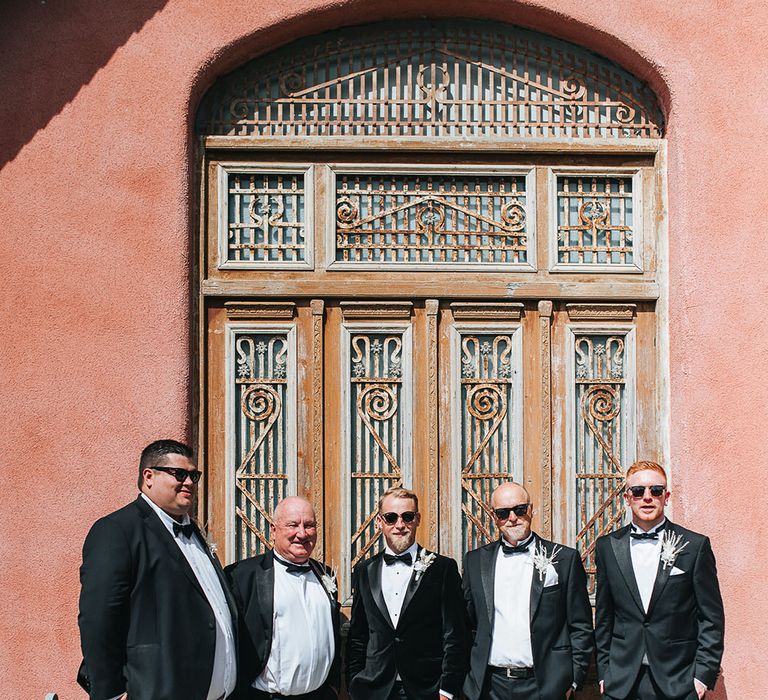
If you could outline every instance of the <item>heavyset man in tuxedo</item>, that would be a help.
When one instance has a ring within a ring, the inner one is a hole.
[[[420,521],[417,494],[405,489],[393,488],[384,493],[379,502],[376,523],[385,538],[385,551],[355,567],[352,578],[353,600],[347,650],[347,680],[351,700],[449,700],[460,692],[464,675],[468,632],[457,565],[454,560],[426,551],[416,543],[416,534]]]
[[[627,470],[625,498],[632,514],[632,523],[596,541],[597,580],[596,629],[598,676],[606,698],[621,700],[694,700],[702,698],[716,681],[723,652],[724,613],[718,583],[714,556],[708,538],[673,523],[665,518],[664,509],[670,495],[665,470],[655,462],[639,461]]]
[[[136,700],[222,700],[231,694],[236,684],[235,631],[235,607],[218,560],[213,556],[196,526],[189,518],[201,472],[196,469],[191,448],[170,439],[152,443],[142,451],[139,467],[139,496],[134,502],[94,523],[83,546],[79,623],[84,660],[77,678],[93,700],[125,699]]]
[[[463,588],[472,627],[476,630],[469,671],[463,688],[468,700],[563,700],[582,684],[594,648],[591,609],[586,586],[586,576],[578,551],[538,537],[531,529],[533,507],[527,492],[520,484],[510,482],[501,485],[493,492],[490,503],[501,539],[466,553],[463,570]]]
[[[270,529],[273,549],[262,555],[241,561],[226,568],[241,615],[239,660],[240,674],[238,697],[244,700],[270,700],[278,698],[294,698],[298,700],[335,700],[340,686],[340,657],[339,608],[333,574],[310,556],[317,542],[317,522],[312,505],[305,498],[289,497],[280,502],[275,509]]]

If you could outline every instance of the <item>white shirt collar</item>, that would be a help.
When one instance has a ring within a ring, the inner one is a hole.
[[[139,495],[141,495],[157,514],[161,521],[169,531],[173,535],[173,525],[179,522],[172,518],[172,517],[156,504],[143,492]],[[188,514],[184,514],[182,521],[178,524],[185,525],[191,522]]]

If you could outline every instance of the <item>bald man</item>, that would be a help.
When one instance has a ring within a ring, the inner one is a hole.
[[[490,506],[500,539],[467,553],[463,569],[463,587],[471,624],[476,631],[464,691],[468,700],[562,700],[569,697],[583,682],[594,647],[591,609],[587,591],[585,572],[577,550],[543,539],[531,530],[533,505],[525,488],[513,481],[499,486],[492,494]]]
[[[238,696],[239,700],[268,700],[294,697],[303,700],[336,700],[340,681],[339,608],[335,583],[329,569],[310,557],[317,540],[317,522],[313,506],[301,497],[287,497],[275,507],[270,528],[272,550],[229,566],[226,570],[240,613]]]

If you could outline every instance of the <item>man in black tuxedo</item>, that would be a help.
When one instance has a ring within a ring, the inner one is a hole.
[[[337,697],[340,684],[340,654],[339,609],[336,585],[332,572],[310,556],[317,542],[317,522],[312,505],[303,497],[287,497],[275,507],[270,530],[273,548],[262,555],[240,561],[226,568],[241,616],[238,696],[243,700],[270,700],[274,698],[300,698],[304,700],[332,700]]]
[[[84,661],[77,679],[94,700],[180,700],[222,700],[231,694],[236,684],[235,630],[236,610],[219,563],[190,517],[201,472],[196,469],[191,448],[172,440],[161,440],[148,445],[141,454],[138,483],[140,494],[134,502],[94,523],[83,546],[79,624]]]
[[[670,495],[665,470],[655,462],[639,461],[627,470],[625,500],[632,513],[632,524],[598,539],[596,545],[597,584],[596,607],[596,632],[598,675],[604,697],[621,700],[695,700],[703,698],[707,689],[713,687],[719,671],[723,650],[724,615],[713,553],[708,538],[674,524],[665,518],[664,509]]]
[[[385,538],[385,551],[358,564],[352,576],[353,600],[347,650],[347,673],[348,689],[352,700],[448,700],[460,692],[466,668],[467,628],[457,564],[453,560],[425,550],[416,544],[416,532],[420,522],[417,494],[402,488],[393,488],[385,492],[379,502],[376,523]]]
[[[541,538],[531,530],[533,508],[527,491],[519,484],[511,482],[500,485],[493,493],[490,504],[501,539],[466,553],[463,569],[463,588],[472,627],[476,630],[469,671],[463,688],[468,700],[563,700],[582,684],[594,649],[591,609],[586,586],[586,576],[578,551]]]

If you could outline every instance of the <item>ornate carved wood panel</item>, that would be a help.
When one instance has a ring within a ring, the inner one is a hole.
[[[308,136],[370,135],[405,136],[472,136],[657,138],[662,134],[663,119],[653,93],[641,82],[616,65],[580,47],[513,26],[495,25],[465,19],[351,28],[300,41],[265,58],[257,59],[220,79],[206,97],[198,114],[198,132],[211,135]]]
[[[435,168],[420,173],[398,168],[399,172],[335,172],[336,210],[334,267],[376,266],[421,268],[439,265],[447,268],[489,266],[510,269],[530,269],[531,254],[528,242],[533,220],[531,172],[513,172],[502,175],[479,172],[446,172],[442,174]]]
[[[288,478],[295,477],[295,378],[296,368],[293,333],[289,330],[276,331],[253,325],[249,327],[229,327],[235,350],[229,379],[232,398],[230,435],[234,461],[234,548],[238,559],[264,552],[269,538],[270,515],[277,502],[289,494]]]
[[[571,328],[573,344],[573,399],[571,404],[573,437],[571,443],[575,482],[575,496],[573,506],[575,510],[576,538],[590,578],[590,593],[594,592],[594,548],[597,537],[611,531],[621,524],[625,511],[622,499],[624,472],[634,458],[636,441],[634,411],[634,332],[626,328],[607,329]]]

